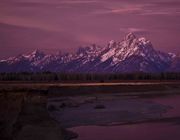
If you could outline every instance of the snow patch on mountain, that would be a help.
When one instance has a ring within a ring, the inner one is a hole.
[[[112,49],[106,53],[102,55],[101,60],[103,62],[107,60],[112,57],[115,53],[115,50],[117,49],[114,48]]]

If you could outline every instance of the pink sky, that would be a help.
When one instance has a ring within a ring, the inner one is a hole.
[[[126,33],[133,32],[138,36],[144,36],[151,40],[155,48],[162,51],[180,53],[180,1],[168,0],[156,0],[148,2],[145,0],[134,0],[133,2],[130,0],[25,0],[0,0],[0,58],[5,58],[23,53],[31,52],[35,49],[38,49],[53,53],[59,50],[66,52],[70,51],[71,52],[77,49],[78,47],[93,43],[96,43],[100,45],[106,45],[108,41],[113,39],[117,41],[121,41]]]

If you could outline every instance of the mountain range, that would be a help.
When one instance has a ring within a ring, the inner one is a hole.
[[[46,54],[41,51],[36,50],[29,54],[22,54],[15,57],[11,57],[5,60],[0,60],[0,72],[41,72],[45,71],[56,72],[64,72],[87,73],[116,73],[145,72],[159,73],[160,72],[180,72],[180,58],[178,55],[171,53],[166,53],[159,51],[155,50],[151,42],[144,37],[138,38],[132,33],[130,33],[125,36],[123,40],[119,42],[112,40],[109,42],[107,46],[103,47],[99,46],[95,44],[84,47],[79,48],[76,53],[69,53],[63,54],[59,53],[55,54]]]

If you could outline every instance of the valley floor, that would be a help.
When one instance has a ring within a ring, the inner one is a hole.
[[[164,97],[180,95],[180,81],[130,81],[126,82],[122,81],[118,83],[49,83],[40,83],[4,82],[0,82],[0,139],[5,140],[9,140],[13,139],[18,140],[22,140],[45,139],[45,140],[68,139],[78,137],[75,133],[65,130],[66,128],[75,127],[81,125],[95,125],[99,124],[107,126],[108,125],[116,125],[128,123],[141,123],[144,121],[165,121],[170,120],[167,118],[162,118],[162,114],[171,108],[171,107],[149,102],[143,101],[140,98]],[[176,120],[179,118],[169,118],[172,120]],[[72,118],[70,118],[76,114],[73,121]]]

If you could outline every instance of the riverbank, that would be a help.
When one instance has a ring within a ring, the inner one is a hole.
[[[101,83],[50,83],[52,82],[47,83],[43,83],[19,82],[6,82],[4,83],[0,82],[0,92],[5,93],[15,92],[13,93],[25,92],[35,94],[39,94],[49,96],[63,96],[82,95],[108,93],[119,93],[122,95],[128,95],[126,96],[135,95],[155,95],[159,93],[163,95],[166,94],[178,94],[180,90],[180,81],[119,81],[121,82]]]
[[[50,118],[46,108],[47,97],[39,95],[39,94],[35,95],[35,96],[28,93],[0,93],[0,124],[1,122],[0,129],[0,139],[3,140],[33,140],[37,139],[50,140],[65,140],[66,135],[68,135],[68,131],[67,133],[63,128],[61,128],[59,124],[51,118]]]

